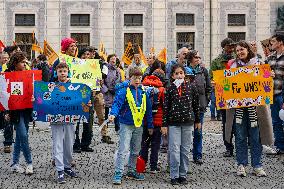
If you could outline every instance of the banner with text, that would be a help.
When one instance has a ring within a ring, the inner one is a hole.
[[[40,70],[29,70],[27,71],[18,71],[1,73],[0,76],[0,111],[9,110],[18,110],[22,109],[31,108],[33,107],[32,102],[33,88],[34,90],[33,83],[36,80],[40,81],[42,76],[42,71]]]
[[[70,123],[81,122],[88,122],[89,116],[89,109],[88,102],[91,96],[91,88],[84,84],[73,83],[35,82],[35,90],[34,95],[35,99],[34,106],[34,111],[33,116],[35,121],[52,122],[66,122]]]
[[[266,105],[273,103],[273,81],[271,77],[271,70],[269,65],[265,64],[266,65],[252,66],[243,67],[221,70],[213,71],[213,79],[216,83],[215,87],[216,103],[217,109],[225,109],[245,107],[253,106]]]
[[[72,83],[82,83],[88,85],[91,89],[98,90],[100,89],[100,80],[102,80],[102,75],[100,67],[99,60],[97,59],[83,59],[75,58],[61,53],[60,58],[60,62],[62,62],[67,63],[70,69],[70,74],[71,72],[72,77],[71,79]]]

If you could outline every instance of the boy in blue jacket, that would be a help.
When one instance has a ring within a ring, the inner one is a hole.
[[[115,97],[109,117],[109,121],[113,121],[115,117],[119,116],[120,125],[119,136],[119,143],[117,155],[115,162],[115,173],[113,179],[113,184],[120,185],[122,179],[124,167],[125,157],[130,149],[130,154],[128,164],[128,171],[126,177],[131,179],[140,180],[144,180],[144,175],[137,173],[136,168],[136,160],[141,148],[141,144],[143,129],[143,121],[145,117],[147,120],[147,125],[150,136],[153,132],[153,128],[152,107],[149,97],[144,90],[141,84],[142,76],[142,71],[137,67],[132,67],[129,72],[130,81],[129,86],[122,88]]]

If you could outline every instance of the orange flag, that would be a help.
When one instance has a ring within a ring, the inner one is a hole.
[[[38,42],[35,36],[35,34],[33,30],[32,37],[32,51],[35,51],[41,54],[43,53],[43,51]]]
[[[100,42],[99,51],[99,56],[103,57],[105,60],[106,62],[107,60],[107,55],[103,42]]]
[[[143,61],[144,65],[147,65],[147,60],[140,46],[138,46],[139,53],[141,57],[142,63]]]
[[[165,47],[164,49],[162,49],[159,53],[157,57],[159,61],[163,62],[165,65],[167,62],[167,56],[166,52],[167,54],[166,49]]]
[[[132,43],[130,42],[128,42],[128,45],[122,57],[122,61],[128,65],[129,65],[131,64],[134,57],[134,51],[132,45]]]
[[[55,51],[53,49],[48,43],[45,39],[44,41],[44,56],[45,54],[48,58],[49,65],[52,66],[54,63],[59,57]]]
[[[155,49],[156,48],[152,47],[150,49],[150,54],[155,54]]]

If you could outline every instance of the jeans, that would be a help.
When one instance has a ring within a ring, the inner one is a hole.
[[[149,148],[151,147],[150,164],[151,169],[157,169],[158,155],[160,147],[161,139],[161,128],[159,127],[154,127],[153,134],[154,135],[149,135],[148,129],[146,128],[144,128],[143,134],[142,136],[141,151],[140,153],[145,162],[149,162],[148,161]]]
[[[194,160],[201,159],[202,159],[202,129],[204,117],[204,113],[202,113],[204,112],[200,113],[200,117],[201,127],[200,129],[194,127],[194,131],[193,144],[193,158]]]
[[[28,128],[29,120],[26,120],[23,113],[21,111],[19,117],[20,115],[19,123],[18,123],[14,125],[16,130],[16,137],[14,146],[13,157],[13,165],[17,164],[19,163],[20,153],[22,151],[25,158],[27,164],[32,164],[32,160],[31,153],[29,145],[28,136],[28,132],[29,126]]]
[[[282,151],[284,151],[284,139],[283,122],[279,116],[279,111],[281,110],[283,103],[283,99],[281,94],[277,95],[274,95],[273,100],[273,104],[270,105],[271,111],[272,123],[273,127],[274,139],[275,137],[274,146],[278,149]]]
[[[73,159],[72,158],[74,135],[74,126],[72,123],[60,124],[55,124],[51,123],[52,138],[53,146],[53,156],[55,160],[56,170],[59,171],[63,171],[65,167],[66,168],[71,168],[71,164],[70,164]]]
[[[186,178],[189,165],[189,160],[190,148],[192,136],[192,131],[193,127],[192,125],[190,126],[169,126],[169,144],[170,164],[170,175],[171,179],[182,177]]]
[[[211,114],[211,118],[216,118],[216,114],[217,112],[217,117],[221,117],[221,112],[220,110],[216,110],[216,100],[215,91],[213,88],[210,96],[211,101],[210,110]]]
[[[143,127],[136,127],[133,125],[127,125],[120,123],[119,138],[119,143],[116,160],[115,163],[115,172],[120,172],[122,173],[124,169],[124,164],[127,153],[130,151],[130,153],[128,163],[128,170],[131,171],[135,171],[136,169],[136,163],[141,147],[142,135],[143,131]]]
[[[249,138],[250,145],[251,161],[252,167],[257,168],[261,167],[262,165],[261,160],[262,150],[262,146],[260,142],[259,131],[259,127],[251,127],[251,124],[249,119],[249,115],[246,107],[244,110],[243,117],[241,123],[236,123],[235,141],[236,149],[236,154],[238,166],[239,165],[247,166],[248,162],[248,140]]]
[[[222,120],[222,124],[223,140],[224,144],[226,148],[226,151],[230,151],[228,152],[233,153],[234,147],[232,141],[233,136],[235,132],[235,119],[233,122],[232,132],[231,134],[230,143],[226,141],[225,136],[225,131],[226,115],[226,110],[221,110]]]
[[[4,146],[12,146],[13,141],[14,143],[13,136],[13,124],[10,122],[8,122],[4,121],[4,143],[3,141]]]

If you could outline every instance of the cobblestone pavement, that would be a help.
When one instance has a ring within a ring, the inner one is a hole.
[[[169,174],[165,171],[166,163],[166,155],[161,153],[160,157],[162,172],[155,175],[148,173],[145,174],[146,180],[141,182],[124,179],[121,186],[113,186],[111,182],[114,168],[113,163],[113,158],[116,148],[116,144],[108,145],[101,143],[98,128],[94,128],[94,140],[91,147],[95,148],[95,152],[89,153],[73,154],[77,164],[76,169],[80,178],[73,179],[67,178],[67,183],[63,185],[58,185],[55,181],[55,169],[51,164],[51,134],[50,130],[44,131],[41,129],[30,129],[30,145],[32,150],[34,170],[34,174],[30,176],[19,174],[11,173],[10,167],[11,158],[12,154],[5,154],[3,151],[3,135],[0,136],[1,147],[0,154],[0,189],[13,188],[43,188],[47,189],[52,188],[141,188],[235,188],[239,189],[244,188],[284,188],[284,167],[278,157],[264,155],[263,161],[268,177],[264,178],[257,178],[251,174],[252,169],[249,167],[249,175],[245,178],[236,177],[236,167],[234,158],[223,158],[221,154],[225,148],[222,143],[221,126],[220,122],[215,121],[211,122],[206,118],[204,126],[204,164],[200,166],[190,163],[190,171],[193,173],[189,175],[190,184],[187,186],[172,187],[169,181]],[[118,138],[111,127],[112,138],[117,142]],[[20,164],[25,165],[22,155]]]

